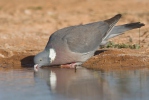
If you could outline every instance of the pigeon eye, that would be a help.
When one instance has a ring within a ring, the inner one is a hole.
[[[42,61],[41,58],[40,61]]]

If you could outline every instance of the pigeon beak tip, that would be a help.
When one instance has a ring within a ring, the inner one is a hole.
[[[37,72],[38,70],[38,64],[35,64],[34,67],[34,71]]]

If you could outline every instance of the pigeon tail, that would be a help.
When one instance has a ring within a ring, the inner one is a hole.
[[[105,45],[107,43],[108,39],[109,39],[122,34],[127,31],[138,28],[142,28],[141,27],[146,25],[144,23],[136,22],[135,23],[131,23],[122,25],[115,26],[111,31],[108,36],[104,39],[100,45]]]
[[[122,25],[115,26],[111,32],[110,31],[110,35],[105,39],[108,40],[110,38],[112,38],[116,36],[120,35],[127,31],[138,28],[142,28],[141,27],[146,25],[144,23],[136,22],[135,23],[131,23]]]

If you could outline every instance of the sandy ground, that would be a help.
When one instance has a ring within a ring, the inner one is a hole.
[[[137,50],[123,49],[104,49],[104,52],[100,53],[93,57],[83,64],[83,66],[89,68],[102,70],[125,69],[143,68],[149,66],[149,56],[148,58],[149,50],[148,48],[149,44],[149,24],[148,26],[149,20],[149,8],[148,10],[149,0],[0,0],[0,69],[13,68],[23,68],[20,66],[27,67],[31,67],[33,64],[33,56],[44,49],[50,35],[55,31],[64,27],[81,24],[85,24],[91,22],[108,19],[116,14],[120,13],[123,15],[122,19],[117,24],[122,24],[127,23],[136,22],[140,21],[146,24],[146,26],[135,30],[129,31],[122,35],[110,40],[116,43],[138,44],[140,39],[141,49]],[[140,32],[140,37],[138,36]],[[130,43],[130,39],[132,40]]]

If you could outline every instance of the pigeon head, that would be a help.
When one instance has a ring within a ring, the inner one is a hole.
[[[56,54],[54,50],[55,49],[50,48],[52,49],[46,50],[45,50],[37,54],[34,58],[34,62],[35,66],[34,64],[34,70],[37,71],[39,70],[37,69],[43,66],[49,66],[50,64],[51,63],[52,63],[56,56]]]

